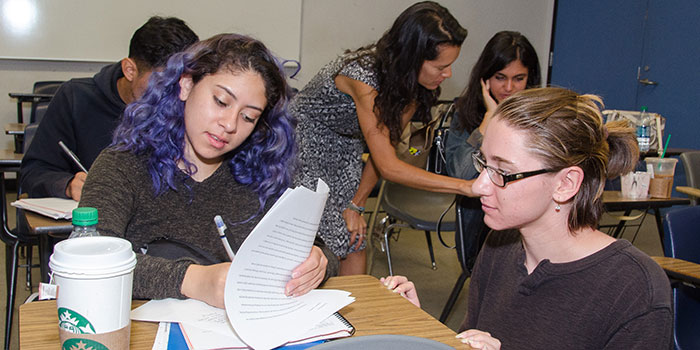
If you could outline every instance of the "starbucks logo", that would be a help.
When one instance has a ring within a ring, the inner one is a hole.
[[[62,350],[110,350],[106,346],[96,341],[88,339],[77,339],[73,338],[67,340],[63,343]]]
[[[93,326],[91,324],[87,319],[78,313],[72,310],[65,308],[58,308],[59,324],[59,328],[72,333],[79,334],[94,334],[96,333]],[[84,348],[87,349],[99,349],[97,348]],[[84,349],[82,348],[75,348],[78,349]],[[97,343],[101,346],[101,344]]]

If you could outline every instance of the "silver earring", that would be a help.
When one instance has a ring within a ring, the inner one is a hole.
[[[556,213],[557,212],[560,212],[561,208],[559,204],[557,204],[555,208]]]

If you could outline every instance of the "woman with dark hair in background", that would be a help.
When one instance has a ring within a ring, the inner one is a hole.
[[[400,160],[397,156],[395,148],[404,129],[412,118],[425,122],[431,120],[430,109],[436,102],[440,92],[439,85],[451,75],[451,66],[458,56],[467,32],[445,8],[430,0],[414,4],[402,12],[392,26],[376,43],[344,54],[325,66],[294,98],[289,111],[299,119],[298,142],[300,150],[300,166],[295,183],[307,186],[312,185],[320,178],[327,182],[331,190],[319,231],[321,236],[341,260],[340,275],[365,273],[365,242],[366,224],[362,216],[366,200],[379,177],[409,186],[432,191],[471,194],[470,182],[433,174]],[[362,154],[366,144],[371,155],[363,169]]]
[[[122,122],[117,129],[111,146],[100,154],[88,175],[80,205],[98,208],[100,218],[98,228],[101,233],[128,239],[138,253],[134,277],[134,297],[146,299],[193,298],[224,308],[224,287],[230,264],[213,220],[216,215],[221,215],[229,228],[229,240],[236,251],[262,216],[291,184],[295,153],[294,119],[286,110],[290,90],[278,62],[261,42],[248,37],[234,34],[221,34],[191,46],[186,52],[174,55],[162,72],[154,72],[145,95],[127,107]],[[308,258],[296,268],[284,287],[287,295],[301,295],[314,288],[337,271],[337,258],[318,239]]]
[[[510,31],[502,31],[495,34],[487,43],[472,70],[468,84],[463,93],[455,102],[455,111],[452,118],[448,135],[445,143],[446,153],[446,166],[448,175],[467,180],[473,179],[478,175],[471,160],[471,154],[480,147],[483,133],[491,118],[498,104],[514,93],[540,85],[540,70],[537,54],[527,38],[518,32]],[[487,230],[483,222],[483,216],[478,199],[464,198],[459,201],[462,225],[464,253],[467,258],[467,266],[471,268]]]
[[[458,338],[478,349],[670,349],[673,325],[670,284],[663,270],[647,255],[625,240],[618,240],[596,229],[603,211],[602,194],[606,180],[633,170],[639,156],[634,130],[622,121],[603,123],[600,98],[559,88],[541,88],[521,91],[499,105],[484,135],[483,145],[471,157],[479,176],[472,186],[485,212],[484,222],[492,229],[477,259],[469,286],[467,314]],[[382,279],[385,285],[419,306],[414,286],[401,275]]]

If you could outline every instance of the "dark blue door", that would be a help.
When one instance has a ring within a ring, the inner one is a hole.
[[[700,149],[699,125],[700,121],[700,26],[700,3],[696,0],[678,0],[672,1],[654,0],[578,1],[562,0],[557,2],[550,80],[551,85],[567,87],[581,93],[594,93],[602,96],[607,109],[639,110],[640,106],[647,106],[649,111],[659,113],[667,119],[665,134],[672,134],[671,147]]]

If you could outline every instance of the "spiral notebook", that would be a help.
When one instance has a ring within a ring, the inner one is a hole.
[[[305,334],[298,340],[290,342],[283,346],[278,348],[288,350],[305,349],[319,344],[331,339],[348,337],[354,334],[355,330],[351,323],[337,312],[322,322]],[[169,323],[167,334],[162,334],[160,328],[157,338],[160,337],[161,345],[167,338],[167,347],[162,347],[162,349],[173,350],[179,350],[200,349],[202,344],[198,344],[197,340],[197,335],[183,331],[183,329],[193,329],[187,326],[182,326],[178,323]],[[248,349],[248,347],[241,346],[225,347],[218,346],[211,349]],[[161,348],[154,345],[154,349]],[[156,339],[156,345],[160,339]],[[208,337],[212,336],[209,333]]]

